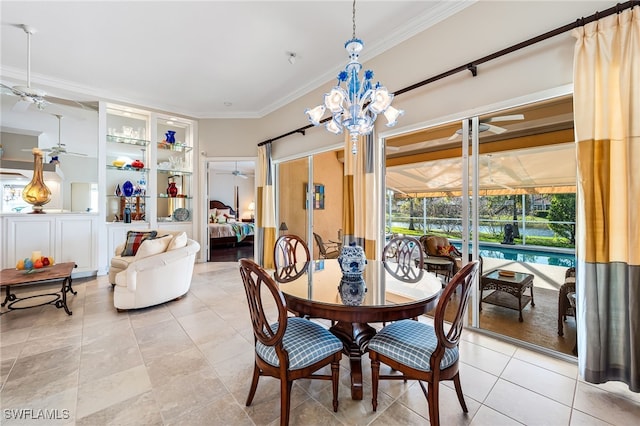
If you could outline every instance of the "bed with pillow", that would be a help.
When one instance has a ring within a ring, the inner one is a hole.
[[[231,207],[218,200],[211,200],[209,204],[208,226],[210,242],[210,248],[230,245],[234,246],[240,243],[253,243],[254,237],[254,223],[246,223],[238,219],[235,210]]]

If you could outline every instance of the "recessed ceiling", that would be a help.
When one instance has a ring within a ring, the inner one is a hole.
[[[27,24],[37,29],[31,40],[31,86],[45,89],[52,96],[82,100],[106,99],[134,104],[198,118],[253,118],[260,117],[333,80],[348,60],[343,43],[352,36],[352,1],[153,1],[1,1],[1,82],[11,86],[26,82],[26,34],[16,25]],[[359,1],[356,12],[357,36],[366,42],[360,59],[364,62],[473,3],[444,1]],[[295,52],[296,60],[291,64],[289,52]]]

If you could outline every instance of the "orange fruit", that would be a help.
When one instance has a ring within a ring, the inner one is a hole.
[[[33,268],[39,269],[43,267],[44,266],[42,261],[39,259],[35,261],[33,266],[35,267]]]
[[[19,270],[23,270],[24,268],[24,261],[25,260],[21,259],[17,262],[16,269]]]

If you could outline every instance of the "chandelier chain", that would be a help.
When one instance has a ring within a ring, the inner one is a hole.
[[[355,39],[356,37],[356,22],[355,18],[356,14],[356,0],[354,0],[353,3],[352,14],[353,32],[352,39]]]

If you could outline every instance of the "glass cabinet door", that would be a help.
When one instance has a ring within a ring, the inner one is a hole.
[[[149,130],[149,115],[133,112],[126,108],[109,107],[107,111],[106,162],[106,196],[105,221],[111,222],[145,222],[150,219],[146,216],[147,209],[149,172],[149,142],[148,138]]]
[[[191,123],[180,120],[158,117],[157,122],[157,150],[156,155],[157,167],[156,171],[157,217],[157,222],[191,222],[193,215],[193,195],[192,191],[193,165],[193,148],[191,138]]]

